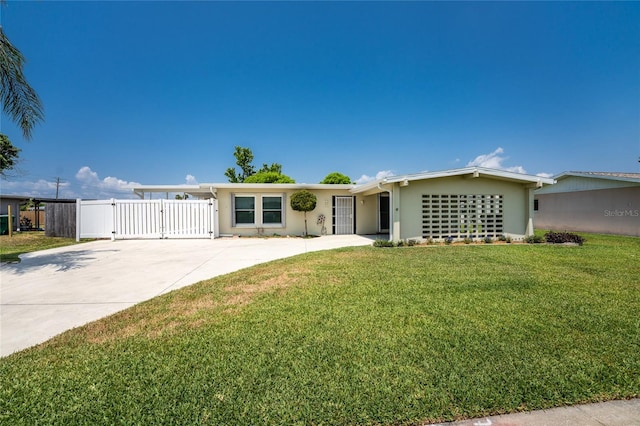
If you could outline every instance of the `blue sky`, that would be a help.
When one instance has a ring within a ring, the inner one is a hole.
[[[34,129],[32,141],[25,143],[19,130],[3,115],[0,129],[22,150],[19,171],[1,183],[3,193],[54,197],[56,178],[61,178],[60,196],[94,198],[131,196],[127,185],[225,182],[224,171],[234,165],[234,145],[251,148],[257,164],[277,162],[296,182],[317,183],[332,170],[341,172],[360,182],[378,176],[462,167],[475,164],[549,176],[566,170],[638,172],[640,152],[640,2],[370,2],[10,2],[1,8],[3,30],[27,58],[25,74],[44,102],[46,120]]]

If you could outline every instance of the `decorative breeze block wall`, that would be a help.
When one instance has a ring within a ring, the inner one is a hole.
[[[457,239],[470,238],[499,237],[503,232],[503,195],[495,194],[423,194],[422,199],[422,228],[423,238],[442,239],[450,238]]]

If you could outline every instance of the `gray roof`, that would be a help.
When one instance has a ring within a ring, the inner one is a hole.
[[[640,173],[624,172],[604,172],[582,171],[567,171],[555,176],[555,179],[561,179],[565,177],[572,176],[587,177],[614,180],[632,182],[640,182]]]

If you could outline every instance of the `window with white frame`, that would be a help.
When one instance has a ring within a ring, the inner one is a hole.
[[[232,194],[232,210],[233,226],[284,227],[285,198],[284,194]]]

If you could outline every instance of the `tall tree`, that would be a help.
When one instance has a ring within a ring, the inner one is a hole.
[[[3,111],[21,128],[24,138],[28,140],[31,138],[32,130],[35,124],[44,119],[43,107],[40,99],[35,91],[28,83],[23,72],[23,66],[25,62],[25,58],[18,49],[14,47],[6,36],[0,24],[0,98],[2,102]]]
[[[252,163],[254,158],[251,149],[236,146],[234,153],[236,160],[236,164],[239,168],[239,171],[234,168],[227,168],[225,175],[231,183],[295,183],[295,181],[282,173],[282,165],[278,163],[273,163],[270,165],[263,163],[262,168],[256,171]]]
[[[248,177],[255,173],[255,169],[252,164],[254,157],[252,152],[249,148],[245,148],[238,146],[235,147],[234,156],[236,159],[236,165],[240,168],[240,172],[238,173],[235,168],[228,168],[225,173],[225,175],[231,183],[242,183]]]
[[[5,34],[0,23],[0,98],[2,102],[3,112],[9,116],[21,129],[24,137],[27,141],[31,138],[32,130],[35,124],[44,119],[43,107],[40,99],[35,91],[28,83],[23,72],[24,57],[18,49],[13,46]],[[16,163],[20,150],[14,146],[6,135],[0,133],[0,148],[1,152],[0,167],[0,176],[6,177],[5,171],[13,169]]]

